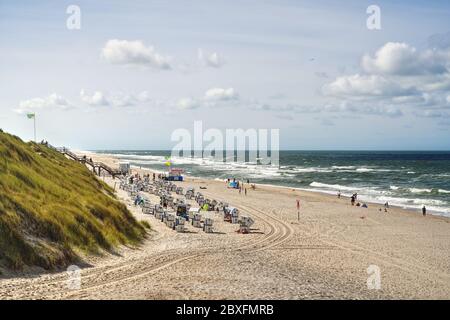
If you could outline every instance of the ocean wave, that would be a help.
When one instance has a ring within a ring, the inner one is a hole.
[[[141,155],[123,154],[104,154],[106,155],[115,157],[120,159],[131,160],[138,160],[157,161],[161,161],[161,162],[165,160],[165,157],[161,156],[147,155]]]
[[[314,187],[332,189],[338,191],[338,190],[342,190],[353,191],[357,188],[335,184],[328,184],[317,182],[313,182],[309,184],[311,185],[310,186]]]
[[[393,204],[402,205],[415,205],[419,206],[426,205],[443,206],[447,204],[445,201],[434,199],[411,198],[394,197],[382,196],[377,198],[382,201],[387,201]]]
[[[140,169],[147,170],[152,169],[150,170],[156,173],[164,173],[168,171],[164,170],[160,170],[153,168],[140,168],[142,167],[134,164],[133,165],[132,163],[131,168],[138,169]]]
[[[407,192],[420,194],[421,193],[433,193],[450,194],[450,190],[441,189],[429,188],[410,188],[406,187],[402,188],[397,186],[391,185],[390,188],[390,190],[395,190],[393,191],[402,190],[402,191],[406,190]]]
[[[251,178],[280,177],[282,176],[287,178],[296,176],[291,172],[286,172],[280,171],[278,167],[269,165],[263,165],[241,162],[226,162],[218,161],[212,158],[175,157],[171,157],[170,160],[174,166],[179,166],[183,168],[199,168],[195,170],[213,170],[222,176],[227,176],[240,175]],[[146,166],[152,168],[159,166],[164,166],[167,161],[166,156],[140,155],[115,154],[113,155],[122,160],[127,160],[135,166]]]
[[[408,188],[408,190],[412,193],[437,193],[446,194],[450,194],[450,190],[440,189],[421,188],[420,188]]]
[[[361,167],[354,170],[357,172],[363,173],[366,172],[386,172],[401,171],[399,170],[389,169],[373,168]]]
[[[431,193],[433,190],[432,189],[424,188],[408,188],[409,192],[414,193]]]
[[[329,184],[317,182],[312,182],[309,186],[311,191],[321,192],[330,194],[334,194],[339,190],[343,191],[343,196],[350,196],[354,192],[358,192],[358,197],[361,201],[365,201],[382,204],[388,202],[392,205],[412,209],[420,209],[423,205],[427,206],[430,210],[443,213],[449,213],[450,211],[449,204],[445,201],[436,199],[410,198],[396,196],[395,192],[401,188],[393,185],[389,188],[394,191],[392,192],[373,187],[349,186],[345,186],[337,184]],[[423,191],[429,189],[417,189]],[[413,187],[408,189],[414,189]]]
[[[387,202],[391,205],[401,207],[405,209],[409,209],[420,210],[425,205],[429,211],[438,213],[446,216],[450,216],[450,208],[448,203],[444,201],[435,199],[409,198],[397,197],[385,191],[380,190],[376,190],[377,192],[366,193],[370,189],[353,188],[337,185],[324,184],[315,182],[309,185],[313,188],[299,188],[297,189],[335,195],[337,191],[335,190],[343,190],[342,196],[350,197],[354,190],[358,189],[358,198],[360,202],[368,202],[382,205]]]
[[[374,172],[384,172],[399,171],[393,169],[371,168],[364,167],[348,166],[342,166],[320,167],[298,167],[288,166],[286,167],[281,167],[281,169],[301,173],[313,173],[317,172],[322,173],[329,173],[333,172],[342,173],[350,173],[355,172],[359,173]]]
[[[300,173],[307,173],[320,172],[327,173],[334,172],[330,169],[315,167],[306,167],[304,168],[298,168],[292,169],[292,171]]]

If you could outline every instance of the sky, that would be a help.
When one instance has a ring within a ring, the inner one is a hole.
[[[286,1],[214,1],[136,1],[39,1],[0,1],[0,128],[25,140],[33,139],[33,122],[25,115],[30,112],[36,113],[37,140],[44,139],[54,145],[86,150],[111,149],[171,149],[176,143],[170,140],[173,131],[182,127],[192,132],[195,121],[202,121],[204,129],[280,129],[280,149],[335,150],[450,150],[450,1]],[[379,28],[368,28],[367,21],[373,14],[366,9],[373,4],[380,8]],[[74,4],[80,10],[79,21],[71,8]]]

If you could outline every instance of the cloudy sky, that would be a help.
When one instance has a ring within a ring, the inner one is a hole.
[[[176,143],[170,141],[171,133],[178,128],[193,130],[194,120],[202,120],[204,128],[279,128],[281,149],[376,149],[381,150],[450,149],[450,3],[446,1],[347,1],[268,1],[171,1],[12,1],[0,0],[0,127],[27,140],[33,137],[32,121],[27,119],[26,112],[36,112],[38,139],[47,139],[51,144],[83,149],[169,149]],[[381,30],[367,29],[367,7],[374,4],[381,8]],[[80,29],[67,28],[67,7],[77,5],[81,11]]]

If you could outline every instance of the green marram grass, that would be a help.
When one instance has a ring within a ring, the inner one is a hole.
[[[86,167],[45,146],[31,142],[25,143],[17,137],[4,133],[0,129],[0,268],[21,269],[26,266],[37,266],[47,269],[54,269],[65,266],[79,259],[80,254],[97,254],[105,250],[113,250],[115,246],[122,244],[135,246],[145,237],[147,225],[137,222],[124,204],[117,200],[112,189],[93,175]]]

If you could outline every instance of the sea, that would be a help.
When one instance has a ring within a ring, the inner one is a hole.
[[[263,184],[289,187],[336,195],[339,192],[346,197],[356,192],[360,201],[364,201],[383,204],[387,201],[390,205],[418,211],[425,205],[429,213],[450,217],[450,151],[288,151],[279,151],[279,166],[263,165],[258,162],[218,161],[212,157],[170,157],[171,151],[157,150],[138,151],[128,150],[98,150],[94,152],[108,154],[130,163],[133,167],[149,168],[162,172],[169,170],[167,163],[170,158],[171,167],[182,168],[187,175],[222,180],[231,178]]]

